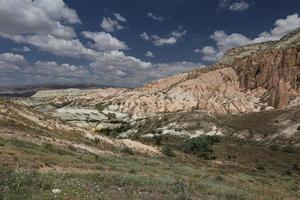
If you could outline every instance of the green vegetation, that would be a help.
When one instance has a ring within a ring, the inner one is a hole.
[[[202,137],[197,137],[190,139],[187,140],[180,144],[179,145],[179,149],[180,149],[186,153],[190,153],[196,155],[205,159],[215,159],[215,156],[211,155],[213,154],[213,150],[212,147],[215,143],[219,143],[220,142],[220,138],[216,136],[200,136]]]
[[[1,162],[0,173],[0,199],[114,199],[210,199],[214,200],[223,199],[243,199],[247,200],[280,199],[300,199],[300,190],[298,182],[300,177],[299,162],[299,154],[293,154],[282,152],[275,152],[266,147],[251,143],[240,143],[236,141],[223,139],[219,142],[218,138],[212,137],[203,137],[187,142],[185,147],[192,152],[196,152],[195,157],[193,153],[185,154],[167,145],[163,151],[167,155],[173,155],[176,150],[176,157],[165,158],[161,157],[147,157],[134,154],[131,149],[125,148],[121,150],[122,154],[117,156],[107,155],[96,155],[57,146],[51,144],[37,145],[27,142],[10,139],[0,139]],[[222,165],[212,165],[212,161],[199,158],[198,153],[211,148]],[[53,172],[40,173],[35,170],[42,169],[46,166]],[[57,166],[62,169],[66,169],[68,173],[54,172]],[[62,192],[58,194],[52,193],[52,189],[58,189]],[[235,165],[225,164],[229,159],[234,161]]]
[[[121,134],[122,133],[128,130],[129,129],[129,125],[124,123],[124,124],[121,125],[123,126],[116,128],[105,128],[98,131],[97,132],[104,134],[107,136],[114,137],[114,138]]]
[[[95,107],[100,113],[103,112],[103,111],[108,105],[104,103],[99,103],[95,105]]]
[[[174,152],[174,148],[170,145],[165,145],[164,147],[163,145],[162,151],[163,155],[170,157],[176,157],[176,154]]]

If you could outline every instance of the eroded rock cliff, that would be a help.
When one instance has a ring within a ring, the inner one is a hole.
[[[289,105],[291,101],[300,96],[300,28],[278,41],[255,44],[229,50],[218,64],[203,69],[199,69],[150,83],[123,96],[119,100],[120,107],[123,111],[131,113],[136,117],[143,117],[156,115],[158,113],[197,110],[204,110],[217,113],[228,113],[253,112],[273,108],[282,108]]]

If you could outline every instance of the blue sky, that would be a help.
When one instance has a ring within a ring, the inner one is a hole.
[[[253,43],[280,39],[284,35],[300,26],[300,19],[298,13],[300,9],[300,1],[292,0],[177,0],[100,0],[79,1],[69,0],[0,0],[0,85],[20,85],[50,83],[68,84],[91,83],[135,87],[150,81],[199,67],[217,62],[227,50],[234,47]]]

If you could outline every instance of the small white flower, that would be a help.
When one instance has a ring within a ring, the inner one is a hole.
[[[59,189],[54,189],[53,188],[52,193],[57,194],[61,192],[61,190]]]

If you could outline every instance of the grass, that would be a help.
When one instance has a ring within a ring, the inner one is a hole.
[[[186,152],[176,149],[174,145],[163,147],[163,153],[168,156],[149,157],[136,154],[129,149],[115,149],[116,155],[96,155],[78,150],[71,146],[55,145],[48,143],[42,143],[38,145],[29,141],[21,140],[14,138],[5,138],[0,135],[0,199],[109,199],[178,199],[193,200],[204,199],[217,200],[221,199],[230,200],[245,200],[286,199],[295,200],[300,199],[300,154],[289,147],[273,147],[253,142],[241,141],[226,137],[220,141],[214,137],[204,137],[184,142],[183,148]],[[79,142],[102,149],[113,150],[112,147],[103,147],[100,140],[88,141],[77,133],[42,130],[37,126],[28,122],[28,127],[23,124],[10,122],[0,119],[0,128],[7,127],[16,135],[29,134],[33,137],[40,137],[40,134],[54,139],[63,138],[70,141]],[[239,129],[250,128],[256,124],[246,121],[250,115],[234,124],[239,117],[230,116],[222,121],[233,128]],[[178,114],[159,121],[154,120],[146,125],[152,130],[178,119]],[[199,121],[203,118],[187,114],[182,117],[182,121],[189,121],[196,124],[193,128],[198,129]],[[197,155],[205,152],[212,153],[216,160],[206,160]],[[52,193],[52,189],[58,189],[62,192],[58,194]],[[158,137],[156,143],[163,143],[162,139]],[[257,118],[256,123],[264,118]],[[270,120],[265,124],[273,124]],[[271,116],[265,116],[266,120]],[[267,134],[267,130],[262,130]]]
[[[47,144],[41,146],[30,143],[1,139],[0,144],[0,159],[1,163],[0,172],[0,199],[125,199],[229,199],[243,199],[247,200],[258,199],[300,199],[300,191],[299,184],[300,177],[299,162],[300,154],[293,154],[280,151],[276,153],[268,147],[261,146],[251,143],[241,143],[237,141],[225,139],[213,145],[213,150],[221,164],[216,165],[214,161],[207,161],[192,155],[183,153],[174,149],[175,157],[146,157],[129,153],[124,149],[124,155],[116,156],[97,156],[84,152],[80,152]],[[46,162],[53,168],[51,172],[41,173],[32,164],[39,166]],[[67,173],[54,171],[56,166],[64,168],[76,168],[75,172],[69,169]],[[56,195],[52,193],[52,189],[61,189],[62,192]],[[257,166],[262,166],[265,170],[258,170]],[[285,173],[289,170],[290,174]]]

